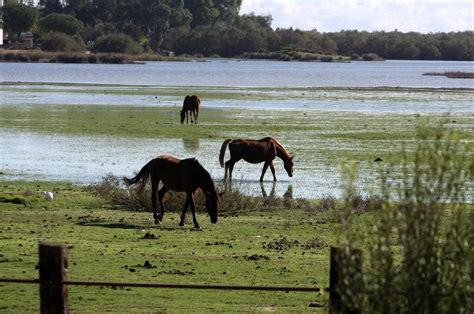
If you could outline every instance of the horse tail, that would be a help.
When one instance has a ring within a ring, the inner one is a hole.
[[[231,139],[228,139],[224,141],[220,149],[219,160],[221,167],[224,167],[224,159],[225,151],[227,147],[228,143],[232,141]]]
[[[142,168],[135,177],[131,178],[123,177],[123,181],[128,185],[132,185],[142,180],[142,182],[141,186],[144,187],[146,183],[149,176],[151,165],[154,160],[151,160],[144,166]]]

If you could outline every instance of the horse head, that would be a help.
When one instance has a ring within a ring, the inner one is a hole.
[[[217,191],[210,192],[206,191],[205,193],[206,199],[206,208],[210,217],[211,223],[215,224],[216,222],[217,224],[218,216],[218,209],[220,196],[224,194],[224,192],[220,193],[217,193]]]
[[[284,167],[287,172],[289,177],[291,177],[293,176],[294,166],[293,160],[294,156],[292,156],[287,159],[287,160],[284,161]]]
[[[180,119],[181,123],[184,123],[185,117],[185,112],[186,111],[182,110],[180,112]]]

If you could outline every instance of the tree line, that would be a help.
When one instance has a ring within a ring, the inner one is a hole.
[[[315,29],[308,31],[290,28],[271,28],[272,19],[271,15],[239,14],[242,0],[70,0],[66,1],[54,0],[40,0],[37,4],[30,0],[6,0],[3,9],[4,27],[13,43],[19,39],[20,32],[31,31],[43,50],[52,51],[79,51],[90,50],[100,52],[114,52],[129,53],[173,51],[176,55],[192,55],[234,57],[247,53],[258,53],[262,55],[285,50],[310,52],[333,55],[356,56],[372,53],[386,59],[463,60],[474,61],[474,31],[423,34],[415,32],[383,31],[372,32],[353,30],[322,33]]]

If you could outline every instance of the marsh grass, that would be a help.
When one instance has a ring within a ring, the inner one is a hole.
[[[126,63],[131,63],[143,61],[188,61],[192,59],[188,57],[170,57],[154,54],[148,54],[144,53],[140,54],[129,54],[107,53],[73,52],[66,53],[64,52],[52,52],[37,50],[5,50],[0,52],[0,62],[39,62],[62,63],[113,63],[117,64]]]
[[[352,250],[363,241],[368,243],[366,270],[364,274],[365,285],[361,287],[346,282],[338,289],[348,303],[375,313],[473,313],[473,248],[474,228],[472,224],[473,213],[467,204],[472,201],[472,182],[474,171],[474,162],[470,156],[470,146],[460,141],[459,134],[443,125],[434,128],[426,124],[418,126],[417,143],[413,156],[406,153],[406,149],[401,150],[402,159],[400,164],[402,175],[395,185],[388,180],[396,167],[388,167],[383,170],[381,177],[379,202],[375,203],[381,212],[375,220],[372,232],[364,237],[354,231],[351,212],[356,210],[350,196],[354,194],[355,166],[344,167],[346,199],[343,209],[342,222],[346,240],[346,251],[345,264],[350,265],[354,256]],[[350,279],[354,276],[349,267],[346,274]]]
[[[303,209],[309,212],[320,212],[326,210],[326,208],[322,208],[319,202],[300,198],[293,198],[287,194],[282,197],[278,197],[273,194],[266,196],[257,196],[247,195],[245,188],[233,186],[226,182],[218,182],[217,187],[218,191],[226,192],[220,197],[219,210],[221,216],[231,216],[246,212],[265,211],[270,211],[276,209]],[[151,198],[151,188],[149,183],[143,186],[127,186],[122,183],[121,179],[111,174],[107,174],[100,182],[90,185],[88,190],[105,200],[112,208],[133,211],[152,211]],[[179,212],[185,202],[186,194],[170,191],[164,197],[165,206],[168,211]],[[205,198],[199,189],[195,194],[194,198],[198,212],[207,212],[204,206]]]

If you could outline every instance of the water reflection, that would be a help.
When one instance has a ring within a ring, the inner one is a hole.
[[[186,152],[196,152],[199,150],[200,146],[200,139],[198,138],[182,138],[183,147]]]
[[[273,180],[271,191],[269,196],[267,195],[263,182],[260,182],[260,185],[263,199],[264,198],[274,198],[275,196],[275,192],[276,184]]]
[[[285,191],[285,184],[282,182],[264,182],[249,180],[236,180],[232,181],[228,180],[226,181],[222,181],[222,187],[226,193],[232,193],[238,192],[247,194],[247,193],[251,194],[255,196],[261,196],[265,199],[269,200],[279,197],[287,199],[293,199],[293,184],[288,184]],[[260,193],[257,192],[257,184],[260,189]]]

